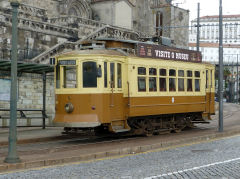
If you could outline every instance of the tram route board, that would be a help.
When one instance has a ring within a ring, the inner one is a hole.
[[[190,62],[194,62],[201,63],[202,61],[202,56],[200,52],[190,50],[174,48],[161,45],[147,44],[142,43],[138,43],[137,46],[137,56],[145,58],[152,58],[168,60],[185,61]]]

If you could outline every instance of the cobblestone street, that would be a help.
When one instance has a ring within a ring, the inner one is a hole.
[[[208,142],[200,143],[195,143],[178,146],[175,146],[139,154],[133,154],[117,157],[108,158],[90,161],[88,162],[80,162],[73,164],[68,164],[55,167],[47,167],[30,170],[16,172],[3,174],[0,175],[0,179],[11,178],[80,178],[84,179],[93,178],[102,178],[107,179],[111,178],[132,179],[144,178],[148,179],[155,178],[180,178],[189,179],[197,178],[195,179],[204,178],[239,178],[240,174],[239,170],[240,166],[239,150],[240,136],[235,136],[217,140],[209,140]]]

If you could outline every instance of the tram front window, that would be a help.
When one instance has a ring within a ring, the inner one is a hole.
[[[84,62],[83,65],[83,86],[84,88],[93,87],[97,87],[97,67],[96,62]]]
[[[76,66],[63,66],[64,81],[62,82],[64,82],[63,85],[64,88],[77,88],[77,70]]]

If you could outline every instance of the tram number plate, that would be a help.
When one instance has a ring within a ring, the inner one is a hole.
[[[61,60],[57,63],[60,65],[76,65],[76,60]]]

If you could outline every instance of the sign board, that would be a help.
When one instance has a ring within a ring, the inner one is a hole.
[[[59,60],[58,64],[61,65],[76,65],[76,60]]]
[[[160,45],[146,44],[142,43],[138,43],[137,48],[137,56],[145,58],[154,58],[168,60],[186,61],[189,62],[198,62],[198,63],[202,62],[202,57],[200,52],[193,51],[184,49],[181,49],[170,47]]]

